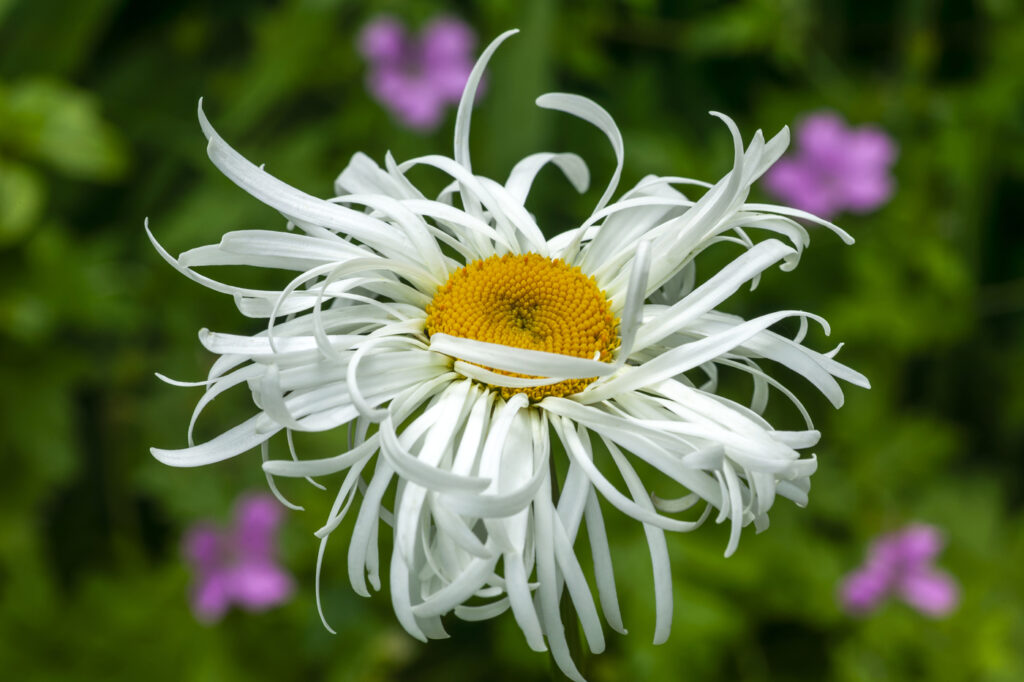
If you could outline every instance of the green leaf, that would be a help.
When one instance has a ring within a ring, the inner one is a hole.
[[[25,165],[0,159],[0,247],[11,244],[21,239],[36,223],[41,213],[45,195],[44,183],[37,173]]]
[[[63,83],[42,79],[21,83],[0,94],[0,144],[28,158],[36,160],[72,177],[91,180],[110,181],[120,178],[127,167],[128,156],[126,147],[118,132],[100,116],[98,103],[93,96]]]

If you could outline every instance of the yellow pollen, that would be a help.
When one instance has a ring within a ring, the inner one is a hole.
[[[518,255],[508,254],[474,261],[452,274],[427,307],[426,334],[444,333],[452,336],[576,357],[594,359],[596,352],[602,361],[611,362],[611,353],[618,345],[618,320],[612,315],[606,293],[599,289],[593,277],[587,277],[576,267],[532,253]],[[516,393],[524,393],[535,402],[549,396],[566,396],[580,391],[597,378],[568,379],[545,386],[524,388],[489,386],[507,399]],[[537,378],[529,375],[488,368],[501,374],[518,377]]]

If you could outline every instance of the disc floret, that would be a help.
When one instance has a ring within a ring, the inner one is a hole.
[[[452,273],[427,307],[426,331],[428,335],[437,333],[515,347],[610,362],[612,351],[619,345],[618,320],[611,312],[611,303],[592,277],[588,277],[577,267],[533,253],[497,255],[474,261]],[[563,397],[580,391],[597,378],[568,379],[545,386],[521,388],[491,386],[507,399],[516,393],[525,393],[534,402],[548,396]],[[512,376],[534,378],[528,375],[493,369],[492,371]]]

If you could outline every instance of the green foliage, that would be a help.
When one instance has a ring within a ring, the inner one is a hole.
[[[264,485],[256,454],[202,470],[169,470],[150,458],[147,447],[181,445],[196,391],[160,385],[153,371],[184,379],[202,376],[211,362],[194,338],[199,327],[244,333],[254,330],[223,297],[185,281],[157,257],[141,229],[145,217],[171,253],[214,241],[227,229],[280,227],[283,221],[222,178],[207,162],[194,111],[201,95],[213,122],[243,153],[310,193],[324,195],[350,155],[450,153],[450,124],[427,136],[405,130],[368,96],[354,40],[360,25],[380,11],[420,24],[441,10],[461,15],[477,27],[483,43],[509,26],[524,29],[497,56],[474,119],[472,148],[477,171],[501,178],[525,152],[575,150],[592,163],[593,188],[581,197],[553,173],[542,177],[530,206],[551,233],[573,226],[599,196],[615,162],[604,138],[576,120],[534,108],[533,98],[549,89],[588,94],[609,109],[623,131],[627,151],[623,187],[649,173],[716,179],[731,162],[729,138],[707,110],[729,112],[748,136],[759,126],[771,133],[810,111],[835,108],[853,123],[878,123],[899,140],[898,190],[891,204],[871,215],[838,219],[859,241],[850,248],[820,230],[795,273],[769,272],[757,291],[731,304],[750,312],[772,307],[811,309],[830,319],[845,361],[871,378],[872,391],[850,390],[847,405],[837,413],[804,390],[823,435],[810,505],[802,511],[780,500],[767,533],[745,535],[736,556],[724,560],[725,528],[670,538],[676,605],[670,643],[652,647],[654,607],[645,541],[639,527],[606,508],[628,637],[609,634],[609,651],[587,662],[591,679],[784,680],[1024,680],[1024,486],[1024,382],[1024,240],[1014,206],[1023,189],[1024,13],[1016,2],[938,3],[786,2],[627,2],[351,3],[323,0],[241,3],[0,1],[0,366],[4,475],[0,480],[0,660],[11,680],[522,680],[548,677],[545,657],[529,652],[510,615],[485,624],[452,624],[453,639],[421,646],[397,627],[386,595],[364,601],[348,589],[342,540],[329,544],[323,577],[325,613],[340,635],[331,637],[318,622],[312,591],[316,538],[332,496],[292,481],[284,490],[308,509],[288,516],[283,558],[301,586],[292,603],[262,615],[233,613],[217,627],[198,625],[187,608],[188,576],[178,545],[181,529],[201,518],[226,519],[237,493]],[[860,562],[869,538],[911,520],[931,521],[947,530],[949,545],[940,563],[960,579],[964,602],[948,620],[931,620],[895,601],[864,619],[844,615],[834,599],[837,581]],[[199,437],[219,432],[251,413],[248,396],[227,394],[199,422]],[[414,177],[432,190],[436,177]]]

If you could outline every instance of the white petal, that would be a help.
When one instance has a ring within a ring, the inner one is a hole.
[[[536,176],[543,167],[550,163],[559,168],[580,194],[587,191],[589,184],[589,170],[582,158],[572,153],[557,153],[543,152],[533,154],[523,158],[513,168],[505,185],[510,196],[521,204],[525,203]]]
[[[353,590],[362,597],[369,597],[369,592],[366,587],[366,572],[370,543],[376,544],[376,532],[382,498],[394,475],[394,471],[386,460],[378,458],[376,468],[370,483],[364,493],[364,498],[358,514],[349,543],[348,562],[348,574]],[[379,588],[379,583],[375,586]]]
[[[558,515],[551,515],[551,522],[554,535],[554,550],[557,563],[562,573],[574,607],[577,613],[589,647],[594,654],[604,652],[605,644],[601,622],[590,589],[578,560],[573,550],[572,544]]]
[[[489,620],[494,618],[502,614],[509,609],[510,601],[507,597],[484,605],[478,606],[471,606],[459,605],[454,610],[455,615],[461,619],[470,622]]]
[[[329,262],[341,262],[352,258],[373,255],[368,251],[332,235],[333,239],[323,239],[297,234],[264,230],[242,230],[225,233],[218,245],[205,246],[182,253],[177,261],[184,267],[194,267],[206,265],[224,265],[247,264],[269,267],[283,267],[288,264],[289,269],[305,270]]]
[[[551,488],[550,481],[545,479],[534,500],[535,538],[537,557],[537,579],[539,584],[535,597],[535,603],[549,644],[552,657],[559,668],[565,675],[576,682],[585,682],[572,659],[565,637],[564,627],[559,611],[559,601],[560,593],[554,546],[555,542],[553,524],[554,509],[551,500]]]
[[[322,566],[327,542],[329,536],[325,536],[320,541],[318,548],[315,570],[315,581],[314,585],[315,593],[315,598],[318,614],[325,629],[332,634],[337,634],[335,630],[329,624],[324,613],[321,594],[321,584]]]
[[[590,484],[584,472],[575,463],[570,460],[568,472],[560,490],[556,507],[558,515],[564,527],[571,542],[575,543],[582,522],[587,499],[591,488]],[[557,419],[551,421],[558,431]],[[566,428],[573,428],[572,424],[568,424]]]
[[[246,336],[222,333],[201,329],[198,336],[201,344],[210,352],[223,355],[238,354],[253,357],[264,356],[268,357],[305,351],[316,351],[318,342],[313,336],[289,337],[271,339],[267,336]],[[348,349],[365,338],[362,334],[353,334],[349,335],[332,335],[328,337],[332,346],[339,350]]]
[[[338,492],[335,501],[324,525],[313,534],[320,538],[325,538],[333,532],[344,519],[358,489],[358,484],[362,483],[361,473],[371,458],[367,455],[352,464]]]
[[[836,408],[843,404],[842,390],[833,377],[840,378],[855,385],[867,388],[870,384],[863,375],[823,355],[768,330],[763,330],[740,343],[736,350],[772,360],[788,367],[808,380],[831,401]],[[741,326],[745,321],[735,317],[711,312],[690,324],[686,333],[695,332],[701,335],[716,335]],[[810,319],[819,319],[809,315]]]
[[[610,272],[618,272],[632,256],[632,249],[647,232],[671,218],[676,218],[695,203],[672,188],[658,188],[651,194],[646,193],[621,199],[592,214],[585,223],[584,227],[603,219],[598,229],[577,260],[580,268],[599,277],[599,282]]]
[[[597,469],[592,460],[592,455],[572,426],[572,421],[568,419],[553,419],[558,434],[572,462],[584,472],[591,483],[612,505],[631,518],[663,529],[681,532],[686,532],[696,529],[701,524],[664,517],[649,509],[630,500],[616,489],[614,485]]]
[[[266,472],[279,476],[292,477],[317,476],[326,475],[345,470],[355,463],[368,457],[376,452],[379,447],[379,436],[375,435],[354,448],[335,456],[321,459],[293,461],[285,460],[270,460],[264,463],[263,467]]]
[[[187,441],[191,447],[194,443],[194,431],[198,418],[204,410],[215,398],[228,389],[258,377],[263,373],[264,367],[250,365],[237,370],[230,374],[210,382],[209,387],[197,403],[191,416],[187,432]]]
[[[614,415],[602,410],[563,398],[547,397],[537,406],[550,412],[570,419],[612,440],[661,471],[668,476],[718,507],[723,503],[717,485],[703,472],[686,468],[669,449],[677,452],[686,445],[672,435],[645,426],[639,422]]]
[[[469,362],[481,364],[491,368],[537,376],[562,379],[575,378],[589,378],[597,376],[605,376],[614,372],[615,368],[612,364],[599,361],[542,351],[519,348],[437,333],[430,336],[430,350]]]
[[[510,244],[512,251],[518,253],[529,249],[546,256],[546,241],[524,207],[511,199],[500,184],[485,178],[474,176],[464,167],[449,158],[437,155],[429,155],[404,162],[400,167],[403,171],[417,165],[428,165],[442,170],[458,180],[460,192],[464,205],[470,203],[478,207],[476,212],[466,211],[471,215],[483,219],[484,215],[479,208],[480,203],[495,221],[498,233],[502,235],[502,242]],[[519,236],[525,237],[529,248],[524,249]]]
[[[360,363],[365,356],[369,361],[373,356],[367,357],[376,347],[389,345],[393,346],[410,345],[416,342],[402,337],[388,337],[372,337],[365,339],[348,361],[346,368],[346,383],[352,402],[359,411],[360,415],[374,421],[379,421],[387,416],[387,409],[375,407],[366,397],[374,387],[374,376],[364,371],[360,373]],[[365,393],[360,384],[365,381],[368,389]],[[424,367],[429,366],[428,358],[423,357]]]
[[[382,454],[389,459],[396,471],[405,481],[395,533],[395,549],[404,553],[407,562],[411,562],[427,495],[427,489],[436,490],[448,478],[461,483],[467,479],[439,466],[447,453],[453,436],[468,413],[467,400],[471,387],[469,382],[454,382],[438,394],[430,407],[397,437],[390,416],[381,423]],[[425,424],[422,445],[417,447],[419,436],[411,434],[421,423]],[[483,489],[491,482],[473,479],[475,491]]]
[[[507,38],[519,32],[517,28],[503,33],[493,40],[481,54],[478,59],[468,78],[457,110],[454,137],[454,160],[468,171],[472,171],[469,147],[470,122],[473,105],[475,101],[478,86],[489,61],[496,50]],[[468,213],[479,216],[479,209],[471,195],[467,195],[464,190],[460,190]]]
[[[769,204],[751,203],[746,203],[741,207],[745,210],[764,211],[804,219],[823,226],[838,235],[845,244],[852,245],[856,240],[848,233],[831,222],[815,215],[802,210],[785,206]]]
[[[523,632],[525,638],[531,649],[539,652],[548,650],[544,642],[540,623],[527,582],[527,578],[522,555],[517,553],[509,552],[504,555],[505,578],[509,601],[517,624]]]
[[[636,350],[642,350],[680,329],[687,323],[713,308],[733,294],[743,283],[781,259],[797,252],[773,238],[758,244],[734,260],[682,300],[659,314],[653,319],[645,321],[637,333]]]
[[[225,460],[252,449],[269,439],[282,428],[261,412],[241,424],[206,442],[189,448],[174,450],[151,448],[152,455],[164,464],[177,467],[195,467]]]
[[[398,199],[409,198],[407,188],[390,174],[381,169],[379,165],[363,152],[357,152],[352,157],[349,163],[337,177],[334,184],[335,193],[339,195],[344,194],[377,194]]]
[[[632,262],[632,267],[628,289],[620,323],[620,346],[617,350],[616,365],[622,366],[633,351],[636,336],[640,325],[640,321],[650,264],[650,243],[644,239],[637,247],[636,254]]]
[[[594,563],[594,570],[601,606],[606,619],[612,628],[623,635],[627,633],[623,625],[617,595],[614,572],[609,545],[602,515],[597,497],[590,488],[585,510],[588,536]]]
[[[271,292],[232,286],[217,281],[199,274],[189,268],[182,265],[162,247],[150,230],[147,218],[144,224],[144,228],[151,243],[162,258],[176,270],[187,278],[215,291],[232,295],[261,296],[277,296],[279,292]]]
[[[353,194],[340,197],[336,200],[366,206],[384,214],[402,230],[414,249],[419,263],[425,266],[436,282],[433,287],[440,286],[448,277],[449,268],[436,241],[430,234],[424,222],[403,203],[392,198],[378,194]]]
[[[624,147],[621,134],[612,117],[604,108],[588,98],[573,94],[559,93],[548,93],[537,98],[536,104],[540,107],[564,112],[582,119],[594,125],[608,137],[616,157],[616,167],[605,191],[595,208],[594,212],[601,210],[616,192],[624,161]]]
[[[198,113],[201,127],[208,140],[208,154],[215,165],[230,179],[247,192],[265,204],[274,208],[298,224],[309,223],[348,234],[380,252],[398,258],[408,251],[408,244],[393,230],[388,229],[387,225],[360,212],[345,208],[305,193],[275,178],[247,160],[224,141],[212,126],[204,113],[200,99]]]
[[[464,244],[475,245],[482,242],[487,250],[494,252],[496,243],[502,252],[509,252],[513,250],[513,244],[502,234],[497,231],[488,223],[463,211],[439,202],[424,199],[403,201],[406,207],[420,215],[434,219],[460,239]],[[478,256],[480,258],[492,255],[481,250]]]
[[[536,437],[531,436],[520,412],[528,402],[525,394],[516,394],[496,410],[496,415],[488,430],[487,439],[480,454],[479,475],[491,479],[491,486],[484,493],[471,495],[459,491],[445,492],[444,499],[450,509],[459,513],[485,519],[500,519],[500,523],[487,523],[488,530],[502,541],[504,551],[522,551],[522,540],[517,542],[504,524],[505,519],[525,509],[547,476],[547,454],[545,443],[538,443]],[[509,458],[520,458],[519,471],[511,472]],[[532,449],[534,457],[524,458],[524,453]]]
[[[504,186],[486,177],[478,177],[479,181],[493,199],[497,207],[496,217],[499,225],[506,219],[515,230],[515,236],[518,247],[517,252],[532,252],[547,257],[548,253],[547,241],[534,219],[525,208],[522,203],[508,193]]]
[[[472,555],[479,558],[489,558],[497,553],[485,547],[478,537],[459,515],[454,513],[440,500],[438,495],[431,493],[428,497],[430,505],[430,510],[439,531],[442,535],[451,540],[460,548]]]
[[[413,456],[401,446],[395,434],[390,415],[381,422],[381,452],[403,478],[414,481],[432,490],[479,492],[485,490],[490,483],[490,479],[463,476],[428,465]]]
[[[484,583],[491,574],[500,556],[496,554],[489,558],[476,558],[458,578],[443,588],[432,594],[430,598],[412,607],[411,612],[418,617],[440,616],[452,610],[457,606],[468,600]]]
[[[392,555],[390,570],[390,585],[393,610],[399,622],[409,635],[422,642],[428,642],[428,637],[421,627],[412,606],[410,593],[411,589],[411,581],[410,568],[399,552],[395,551]]]
[[[459,435],[459,445],[451,468],[451,472],[467,476],[477,470],[478,457],[486,434],[490,432],[490,423],[494,393],[488,390],[484,390],[474,387],[472,392],[475,402],[466,421],[463,432]]]
[[[655,599],[655,620],[654,645],[666,642],[671,630],[673,607],[672,575],[666,539],[663,530],[652,524],[645,524],[644,529],[651,557]],[[603,439],[617,465],[634,501],[642,508],[653,513],[654,507],[649,498],[645,488],[634,470],[617,446],[611,441]]]
[[[265,479],[270,490],[275,499],[287,508],[296,511],[304,511],[303,507],[292,502],[285,497],[278,488],[272,475],[265,472]],[[269,445],[265,440],[260,446],[261,460],[265,463],[269,458]]]
[[[551,385],[563,381],[561,377],[547,378],[528,378],[501,374],[462,360],[456,360],[453,364],[453,370],[466,378],[485,384],[496,387],[527,388]]]
[[[737,550],[742,524],[742,498],[740,494],[740,482],[731,464],[727,461],[722,464],[729,493],[729,516],[731,520],[731,528],[729,540],[725,553],[725,557],[729,557]],[[723,511],[727,508],[723,506]]]
[[[732,350],[779,321],[788,317],[805,316],[820,322],[827,328],[827,324],[821,317],[802,311],[780,311],[739,324],[725,331],[674,348],[641,365],[604,382],[591,384],[580,397],[587,402],[597,402],[617,393],[630,391],[680,374]],[[843,394],[833,379],[827,395],[841,404]]]
[[[733,138],[734,152],[734,165],[732,170],[709,190],[688,210],[679,217],[664,223],[649,233],[657,240],[654,245],[654,260],[649,284],[648,293],[652,292],[673,276],[686,262],[692,249],[712,233],[719,222],[729,211],[731,207],[736,206],[746,197],[747,189],[741,182],[744,172],[745,157],[742,140],[734,122],[728,117],[716,112],[710,112],[726,124]]]

